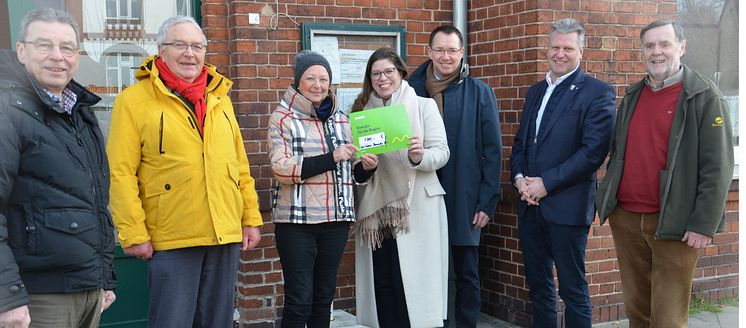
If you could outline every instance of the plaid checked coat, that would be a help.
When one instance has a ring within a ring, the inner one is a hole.
[[[323,122],[316,117],[312,103],[301,95],[297,90],[289,87],[280,103],[270,117],[268,136],[270,147],[269,153],[272,172],[277,183],[274,190],[272,215],[274,223],[287,223],[310,224],[344,221],[354,221],[353,184],[354,184],[350,161],[337,163],[336,169],[302,180],[301,172],[305,157],[310,157],[332,152],[342,144],[352,142],[348,115],[335,108],[327,121]]]

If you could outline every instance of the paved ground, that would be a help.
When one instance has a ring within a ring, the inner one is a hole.
[[[717,313],[703,312],[689,318],[689,328],[733,328],[738,327],[738,308],[730,306],[724,308],[723,312]],[[334,318],[331,323],[331,327],[338,328],[363,328],[365,327],[356,325],[354,316],[341,310],[334,310]],[[517,326],[489,316],[482,314],[480,321],[477,326],[479,328],[519,328]],[[619,321],[593,325],[594,328],[629,328],[628,320]]]
[[[688,323],[689,328],[734,328],[739,327],[739,322],[738,307],[729,306],[724,308],[721,313],[702,312],[694,316],[690,316]],[[600,324],[592,326],[595,328],[628,328],[629,326],[627,320]]]

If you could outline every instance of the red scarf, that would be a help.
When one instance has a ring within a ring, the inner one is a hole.
[[[203,66],[201,73],[193,82],[189,83],[179,78],[171,71],[159,56],[155,61],[156,66],[159,72],[159,75],[167,87],[181,95],[193,104],[199,127],[201,134],[203,131],[204,122],[206,111],[205,92],[207,81],[207,69]]]

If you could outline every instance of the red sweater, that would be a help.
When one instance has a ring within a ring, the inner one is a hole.
[[[625,154],[624,169],[617,196],[619,206],[629,211],[641,213],[649,213],[658,212],[660,207],[660,171],[666,169],[669,136],[677,102],[683,86],[683,81],[655,92],[648,86],[644,86],[629,125]]]

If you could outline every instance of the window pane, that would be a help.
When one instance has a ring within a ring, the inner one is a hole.
[[[141,17],[141,0],[131,0],[131,17],[135,19],[140,19]]]
[[[106,0],[106,14],[108,18],[113,18],[117,17],[116,6],[117,6],[116,1],[117,0]]]
[[[182,15],[189,16],[191,15],[191,0],[176,0],[177,7],[177,11],[178,15]]]
[[[129,17],[128,2],[127,0],[119,0],[120,8],[119,16],[123,18]]]
[[[682,58],[682,62],[711,80],[716,84],[727,98],[730,105],[734,136],[734,144],[738,146],[738,73],[738,0],[677,0],[677,21],[682,25],[687,42],[686,49],[686,55]]]

